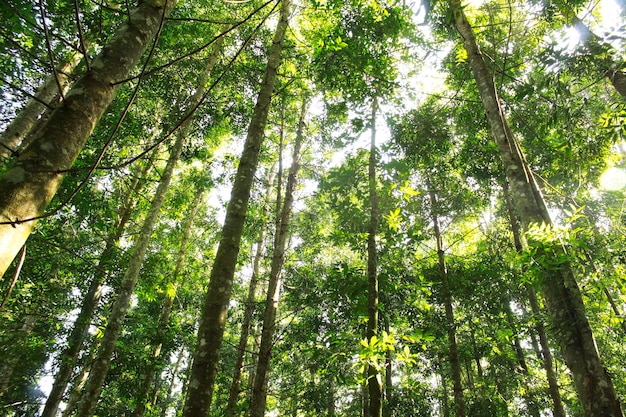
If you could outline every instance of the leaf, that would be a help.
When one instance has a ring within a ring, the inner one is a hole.
[[[395,231],[397,231],[401,223],[400,208],[396,208],[393,212],[392,210],[388,215],[383,216],[385,220],[387,220],[388,225],[389,229],[391,229]]]

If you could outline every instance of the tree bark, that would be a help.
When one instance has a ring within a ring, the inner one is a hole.
[[[262,332],[250,411],[250,417],[263,417],[265,413],[269,372],[274,335],[281,283],[281,272],[284,261],[290,218],[292,210],[295,189],[297,184],[297,177],[300,166],[300,151],[302,147],[307,103],[304,98],[292,156],[292,164],[289,171],[284,200],[282,206],[279,210],[279,197],[277,203],[277,228],[274,243],[273,253],[270,271]],[[279,175],[278,182],[282,181]]]
[[[561,349],[566,363],[572,373],[579,398],[587,417],[623,417],[622,410],[610,377],[602,365],[585,311],[583,301],[569,263],[561,262],[557,269],[549,266],[544,266],[540,282],[556,338]],[[494,83],[477,44],[473,31],[464,13],[460,0],[452,0],[453,18],[456,27],[463,40],[471,69],[477,84],[483,106],[501,157],[517,214],[520,216],[522,227],[525,231],[533,224],[543,224],[552,225],[543,197],[505,118]],[[543,248],[543,259],[561,259],[564,254],[564,247]]]
[[[456,339],[456,330],[452,300],[449,284],[447,267],[445,259],[445,253],[443,247],[443,240],[439,224],[437,212],[437,200],[435,192],[429,179],[427,179],[428,190],[431,203],[431,218],[433,225],[436,242],[436,246],[438,257],[438,263],[439,275],[442,281],[442,295],[445,309],[446,327],[449,349],[449,357],[451,368],[451,374],[453,381],[453,393],[456,412],[456,417],[465,417],[466,411],[461,375],[461,369]]]
[[[241,380],[242,372],[252,319],[255,308],[255,300],[260,270],[260,263],[263,257],[263,249],[264,245],[266,228],[263,223],[260,229],[257,241],[256,253],[254,257],[252,275],[250,279],[246,301],[244,315],[241,326],[240,338],[238,343],[237,358],[229,391],[229,397],[227,407],[225,411],[225,417],[235,417],[235,412],[240,392]],[[265,202],[260,217],[263,221],[267,216],[268,209],[271,195],[275,169],[273,165],[270,171],[268,178],[268,185],[265,198]]]
[[[149,161],[147,161],[140,174],[135,176],[121,203],[117,213],[116,222],[110,235],[106,240],[106,245],[101,255],[88,289],[84,296],[80,311],[75,321],[66,346],[59,356],[59,363],[52,388],[42,412],[42,417],[53,417],[57,415],[58,408],[71,377],[72,372],[82,347],[87,330],[90,325],[93,314],[99,302],[101,290],[108,271],[108,266],[114,257],[120,240],[133,211],[135,201],[132,196],[138,194],[145,183],[144,180],[152,166],[153,153]]]
[[[377,163],[376,134],[376,117],[378,109],[378,99],[374,96],[371,109],[371,132],[370,151],[368,167],[368,173],[370,208],[370,218],[367,243],[367,265],[368,287],[368,319],[366,336],[369,344],[378,334],[379,310],[379,287],[377,271],[377,254],[376,237],[378,230],[379,208],[376,172]],[[367,368],[367,379],[369,403],[369,416],[374,417],[382,417],[382,382],[378,370],[370,364]]]
[[[268,62],[249,128],[232,189],[231,196],[227,209],[219,245],[210,276],[209,284],[201,314],[196,346],[183,414],[184,417],[206,416],[210,408],[228,308],[233,284],[233,280],[247,208],[254,177],[258,163],[260,148],[263,141],[264,131],[273,91],[289,17],[290,0],[283,0],[281,12],[268,58]]]
[[[56,70],[54,74],[50,74],[44,81],[32,98],[28,100],[24,107],[19,111],[0,136],[0,164],[14,156],[19,156],[19,147],[25,147],[23,141],[35,126],[37,125],[38,119],[48,108],[51,108],[58,98],[66,94],[72,80],[70,76],[79,63],[82,57],[82,53],[76,52],[67,62]],[[60,85],[62,89],[61,93],[59,90]]]
[[[64,100],[37,134],[33,142],[18,159],[15,164],[0,177],[0,277],[2,276],[30,234],[39,216],[43,215],[46,208],[56,193],[65,175],[63,171],[71,167],[100,118],[115,96],[119,87],[113,83],[126,79],[159,31],[163,21],[175,4],[175,0],[145,0],[130,14],[129,21],[118,29],[115,35],[93,62],[90,73],[80,78],[69,91]]]

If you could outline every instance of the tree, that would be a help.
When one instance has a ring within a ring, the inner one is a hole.
[[[591,328],[587,319],[583,302],[569,262],[564,260],[553,266],[544,266],[546,272],[540,281],[557,338],[567,364],[573,375],[578,395],[588,416],[622,416],[622,411],[610,378],[603,366],[596,348]],[[540,190],[507,123],[491,76],[479,49],[472,29],[466,17],[460,1],[451,2],[453,20],[456,28],[461,36],[468,58],[494,138],[498,146],[516,210],[522,222],[522,227],[527,231],[532,224],[540,224],[551,225],[552,223]],[[539,248],[534,258],[545,262],[550,258],[563,259],[563,249],[557,241],[555,246]]]
[[[194,353],[189,385],[183,415],[188,417],[207,414],[210,408],[227,313],[233,282],[234,271],[237,259],[242,231],[254,176],[257,167],[259,154],[264,134],[265,125],[270,105],[290,13],[290,4],[288,0],[282,0],[280,18],[275,31],[273,42],[268,55],[268,62],[247,134],[228,205],[222,231],[222,235],[211,273],[199,324],[196,349]]]
[[[277,193],[276,212],[276,231],[274,241],[271,267],[268,279],[267,293],[259,351],[250,408],[250,417],[261,417],[265,415],[268,379],[273,346],[281,284],[281,278],[289,230],[289,225],[293,204],[298,172],[300,168],[301,149],[304,141],[304,131],[306,111],[308,103],[306,96],[302,101],[302,108],[293,147],[292,162],[287,181],[284,200],[281,204],[280,193]],[[276,189],[280,190],[280,186]]]

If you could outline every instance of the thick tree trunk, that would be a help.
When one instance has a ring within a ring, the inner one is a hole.
[[[265,225],[261,225],[257,242],[256,252],[254,257],[252,275],[250,279],[243,318],[241,326],[240,338],[238,343],[237,358],[229,391],[229,397],[227,407],[225,411],[225,417],[235,417],[235,412],[240,392],[241,381],[241,377],[250,330],[254,310],[256,294],[260,270],[260,264],[263,257],[263,251],[266,229]],[[263,221],[267,216],[268,209],[272,191],[272,186],[274,179],[275,168],[272,167],[268,176],[265,200],[260,217]]]
[[[18,149],[26,144],[22,142],[37,124],[39,118],[47,109],[52,108],[59,97],[65,95],[72,81],[70,74],[72,74],[82,58],[82,53],[76,52],[67,62],[47,77],[32,98],[28,100],[24,107],[19,111],[0,136],[0,164],[12,157],[19,155]],[[59,85],[63,91],[59,91]]]
[[[240,242],[251,190],[258,163],[260,149],[264,135],[264,131],[273,91],[289,17],[290,0],[283,0],[281,12],[268,58],[268,63],[248,131],[244,147],[235,178],[218,248],[211,273],[209,285],[202,310],[186,401],[183,411],[183,417],[207,416],[210,408],[228,308],[233,284],[233,279],[240,247]]]
[[[269,278],[262,333],[252,398],[250,412],[250,417],[263,417],[265,413],[268,381],[272,347],[274,343],[274,337],[281,282],[281,272],[284,261],[284,257],[295,190],[297,182],[297,177],[300,166],[300,152],[303,141],[306,109],[306,98],[303,103],[293,151],[291,167],[289,171],[285,194],[285,198],[281,209],[277,200],[277,228],[275,238]],[[278,182],[282,181],[279,175]]]
[[[379,287],[377,271],[377,254],[376,237],[378,230],[379,207],[377,187],[376,169],[377,165],[376,132],[376,119],[378,108],[377,98],[373,97],[371,112],[371,135],[368,173],[370,208],[370,219],[367,243],[367,265],[368,287],[368,320],[366,337],[369,343],[378,335],[379,309]],[[382,380],[375,366],[367,366],[367,378],[369,402],[369,416],[374,417],[382,417]]]
[[[78,411],[77,417],[91,417],[101,393],[102,385],[108,372],[109,364],[122,328],[123,322],[130,305],[130,300],[137,282],[144,258],[151,240],[151,236],[160,216],[160,211],[168,192],[173,174],[184,144],[191,127],[192,118],[188,118],[181,126],[174,144],[170,150],[170,155],[148,212],[137,240],[134,246],[127,270],[123,278],[115,301],[112,306],[102,343],[90,374],[89,380]],[[207,68],[198,81],[198,86],[192,98],[191,108],[199,102],[205,90],[206,82],[213,67],[218,60],[220,45],[216,44],[207,64]]]
[[[53,417],[57,415],[58,408],[71,377],[72,372],[82,347],[85,335],[90,325],[93,314],[99,302],[101,290],[108,270],[108,266],[114,257],[120,240],[124,232],[127,223],[131,217],[135,202],[133,196],[139,193],[145,183],[145,179],[152,166],[152,159],[156,153],[152,153],[149,161],[147,161],[139,175],[135,175],[133,180],[123,199],[117,213],[116,222],[110,235],[106,240],[106,244],[94,273],[88,289],[84,296],[80,311],[76,319],[65,348],[59,356],[59,362],[53,385],[42,413],[42,417]]]
[[[429,180],[427,180],[429,196],[431,201],[431,218],[433,225],[435,235],[438,258],[438,263],[439,275],[442,281],[442,295],[445,309],[446,325],[449,349],[449,359],[451,367],[451,374],[453,382],[453,393],[456,412],[456,417],[465,417],[466,411],[461,375],[461,369],[456,339],[456,330],[451,292],[450,290],[442,236],[440,229],[437,212],[437,200],[435,192]]]
[[[160,30],[161,24],[175,4],[175,0],[145,0],[129,15],[129,22],[123,24],[112,39],[93,62],[90,73],[79,79],[70,90],[61,105],[55,110],[36,136],[32,145],[19,157],[17,161],[0,179],[0,277],[2,276],[32,231],[38,217],[42,215],[58,189],[64,177],[63,171],[71,167],[103,113],[112,101],[118,88],[114,83],[128,77],[150,43]]]
[[[540,280],[542,290],[554,330],[554,336],[558,341],[567,365],[572,373],[579,398],[587,417],[610,417],[623,416],[620,404],[610,377],[602,365],[585,311],[583,301],[573,274],[572,268],[566,261],[556,268],[548,266],[543,268],[544,273]],[[492,134],[496,142],[511,189],[512,199],[525,231],[532,224],[552,224],[540,190],[507,123],[491,76],[479,49],[472,29],[465,16],[460,0],[452,0],[454,23],[463,40],[472,72],[476,81],[487,118],[491,126]],[[544,259],[558,259],[563,256],[563,247],[543,248]]]
[[[172,289],[167,291],[163,300],[151,353],[151,360],[141,383],[141,388],[137,397],[137,402],[133,414],[136,417],[140,417],[144,415],[146,408],[146,404],[150,399],[148,397],[151,389],[154,376],[159,374],[164,365],[161,359],[161,351],[163,344],[166,340],[166,333],[174,303],[178,286],[184,281],[184,277],[181,278],[182,270],[185,264],[189,240],[195,219],[205,194],[204,190],[198,189],[195,194],[194,198],[188,212],[183,225],[183,235],[181,240],[176,263],[171,279]]]

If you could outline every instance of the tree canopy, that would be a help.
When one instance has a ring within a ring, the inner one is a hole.
[[[626,127],[625,3],[621,1],[453,0],[346,0],[150,1],[23,0],[0,3],[0,414],[10,416],[396,416],[553,416],[622,417],[626,406],[626,219]]]

